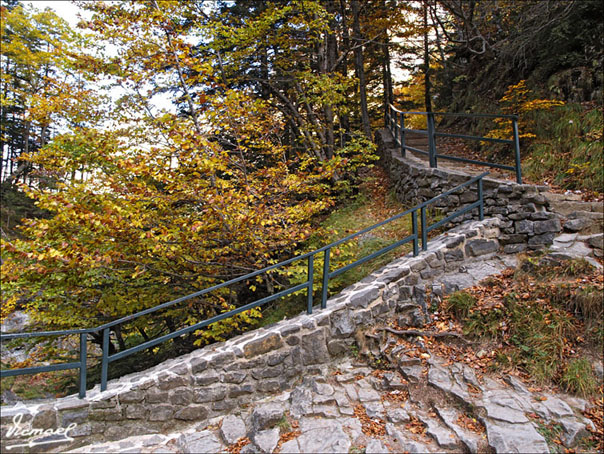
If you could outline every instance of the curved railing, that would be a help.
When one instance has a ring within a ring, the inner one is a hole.
[[[403,111],[396,109],[391,103],[386,113],[386,121],[389,129],[400,148],[403,157],[407,149],[429,157],[430,167],[437,167],[438,158],[501,169],[515,171],[517,183],[522,184],[518,124],[518,115],[482,114],[437,112]],[[436,137],[444,137],[459,138],[476,141],[498,143],[513,145],[515,161],[514,166],[475,160],[442,154],[437,152]],[[434,116],[481,118],[506,118],[512,120],[513,139],[501,139],[488,137],[438,132],[435,127]],[[405,144],[405,133],[414,133],[428,136],[428,151],[422,150]],[[427,115],[427,130],[421,130],[405,128],[405,115]]]
[[[484,205],[482,179],[489,172],[485,172],[442,194],[379,223],[361,230],[313,251],[289,259],[253,272],[136,313],[92,328],[68,330],[6,334],[0,335],[0,341],[23,338],[48,337],[79,334],[80,338],[79,361],[0,371],[0,378],[12,376],[33,374],[70,369],[79,369],[79,395],[81,399],[86,396],[87,352],[86,344],[88,335],[102,333],[101,384],[101,391],[106,390],[109,363],[177,337],[203,328],[211,324],[262,305],[295,292],[306,289],[307,293],[307,313],[313,312],[314,257],[319,254],[324,254],[322,277],[321,308],[326,308],[329,280],[359,265],[375,258],[405,244],[413,242],[413,256],[419,254],[419,242],[421,237],[422,250],[427,250],[428,244],[427,234],[455,218],[477,208],[481,221],[484,216]],[[299,260],[307,260],[307,278],[305,282],[197,323],[110,355],[109,350],[110,330],[122,324],[167,308],[188,300],[254,277],[272,270],[281,268]],[[330,272],[330,257],[331,249],[358,236],[390,223],[407,215],[411,215],[412,233],[404,238],[369,255],[336,270]],[[427,224],[426,209],[437,201],[475,183],[477,190],[477,200],[463,207],[432,225]],[[417,214],[419,210],[421,231],[418,227]]]

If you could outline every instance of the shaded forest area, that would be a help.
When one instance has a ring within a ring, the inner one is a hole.
[[[425,0],[421,1],[299,0],[271,3],[244,0],[208,3],[194,1],[80,2],[91,16],[74,29],[51,11],[38,11],[13,0],[2,0],[1,120],[2,162],[2,318],[17,310],[27,310],[36,329],[62,329],[91,326],[121,317],[269,265],[309,249],[316,223],[355,195],[375,157],[371,134],[383,125],[387,104],[409,109],[461,112],[519,113],[524,172],[534,182],[583,191],[589,197],[600,197],[602,189],[602,113],[603,9],[601,1],[533,1]],[[272,273],[187,302],[186,311],[175,307],[112,332],[112,349],[118,350],[215,315],[305,280],[305,265],[299,263],[284,273]],[[217,341],[255,326],[264,314],[256,309],[218,323],[177,342],[182,349]],[[509,124],[460,124],[448,126],[505,135]],[[343,250],[342,261],[351,259]]]

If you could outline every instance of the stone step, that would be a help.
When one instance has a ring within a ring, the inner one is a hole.
[[[604,229],[604,214],[599,212],[583,211],[574,211],[566,216],[563,227],[564,231],[569,232],[577,232],[584,235],[601,233]]]
[[[603,208],[601,203],[597,202],[588,202],[570,201],[566,201],[554,202],[550,201],[550,208],[554,211],[564,216],[568,215],[576,211],[597,212],[602,213]]]

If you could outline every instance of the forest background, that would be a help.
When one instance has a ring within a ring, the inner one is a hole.
[[[89,15],[74,28],[50,10],[40,11],[13,0],[2,0],[1,121],[2,165],[2,318],[18,310],[27,311],[36,329],[63,329],[94,326],[139,311],[275,263],[311,248],[321,219],[355,195],[375,157],[371,134],[384,125],[384,111],[391,102],[401,109],[519,114],[524,174],[532,181],[597,197],[603,192],[602,167],[602,3],[597,0],[568,1],[392,0],[295,0],[271,3],[246,0],[219,2],[153,0],[142,2],[76,2]],[[301,281],[304,269],[297,267],[190,301],[185,305],[112,332],[112,350],[206,319]],[[180,350],[219,340],[254,326],[264,315],[256,308],[177,341]],[[460,123],[443,125],[500,137],[511,132],[506,123]],[[499,149],[462,148],[466,151],[512,159]],[[170,100],[174,108],[157,108],[157,97]],[[409,75],[405,81],[392,80],[393,71]],[[346,249],[340,250],[342,263],[349,259]]]

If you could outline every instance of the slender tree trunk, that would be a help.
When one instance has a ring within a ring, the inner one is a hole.
[[[350,39],[347,18],[346,4],[345,0],[340,0],[340,12],[342,23],[342,39],[343,47],[346,52],[347,53],[350,48]],[[350,133],[350,120],[348,114],[344,113],[339,115],[340,121],[340,128],[346,137],[343,141],[342,139],[340,145],[343,147],[348,140]],[[348,78],[348,59],[345,55],[340,64],[340,72],[344,78]]]
[[[423,34],[424,48],[424,69],[425,91],[425,108],[427,112],[432,112],[431,92],[430,69],[429,39],[428,26],[428,0],[423,0],[423,26],[424,30]]]
[[[326,36],[325,53],[322,71],[326,74],[330,73],[335,70],[334,66],[337,58],[337,53],[336,28],[337,24],[334,17],[335,15],[335,6],[333,2],[328,2],[326,9],[332,17],[330,21],[330,29]],[[334,117],[333,106],[330,104],[325,104],[323,107],[326,125],[325,126],[326,146],[325,151],[326,159],[330,160],[333,156],[335,143],[334,134]]]
[[[359,0],[352,0],[351,5],[352,9],[353,21],[352,27],[353,31],[353,40],[356,72],[359,80],[359,89],[361,113],[361,118],[363,131],[366,137],[371,141],[371,130],[369,120],[366,87],[366,78],[364,68],[362,40],[360,25],[360,7]]]
[[[393,91],[391,69],[391,63],[389,49],[389,39],[388,30],[385,30],[385,35],[384,44],[382,44],[383,54],[382,70],[384,98],[384,118],[385,126],[387,126],[387,114],[389,106],[394,100]],[[388,10],[385,0],[382,0],[382,8],[383,14],[387,14]]]

